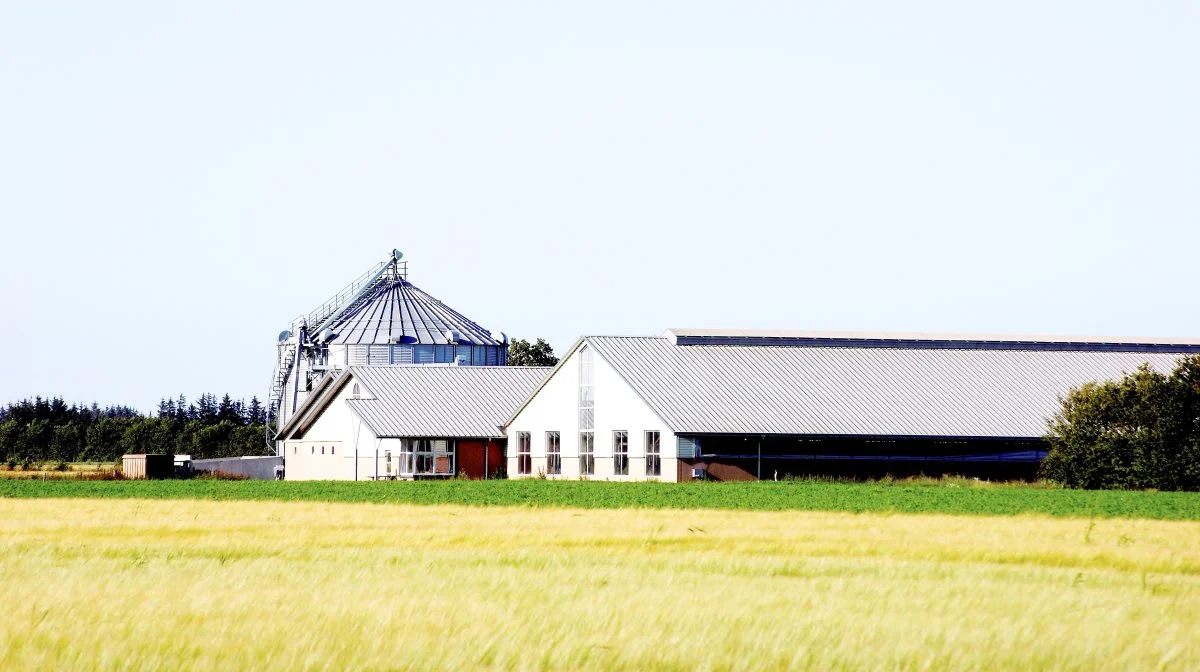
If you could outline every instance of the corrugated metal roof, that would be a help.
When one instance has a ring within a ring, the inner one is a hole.
[[[510,415],[543,380],[551,369],[542,367],[460,366],[427,366],[350,367],[347,372],[363,384],[375,399],[351,399],[346,402],[379,437],[503,437],[500,427]]]
[[[1034,438],[1044,434],[1046,420],[1059,410],[1058,396],[1086,382],[1117,378],[1146,362],[1161,372],[1169,372],[1182,354],[1003,350],[674,345],[664,337],[589,337],[585,340],[618,372],[672,430],[678,433],[720,433]]]
[[[480,345],[502,345],[492,338],[489,331],[402,278],[393,278],[381,282],[355,310],[343,316],[328,328],[338,335],[329,342],[336,344],[387,344],[397,342],[419,344],[443,344],[447,342],[445,334],[449,330],[457,331],[462,339],[458,343]]]

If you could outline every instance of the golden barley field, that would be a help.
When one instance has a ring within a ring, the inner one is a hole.
[[[0,669],[612,669],[1112,669],[1200,669],[1200,522],[781,512],[488,508],[270,502],[0,499]]]

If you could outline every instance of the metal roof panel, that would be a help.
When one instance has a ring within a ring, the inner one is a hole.
[[[500,427],[508,417],[544,379],[551,369],[542,367],[459,366],[416,365],[412,366],[354,366],[347,371],[363,384],[374,398],[346,400],[348,404],[380,437],[452,437],[503,438]]]
[[[1087,382],[1118,378],[1146,363],[1162,373],[1171,371],[1182,353],[883,348],[675,345],[666,337],[587,337],[587,341],[675,432],[827,435],[1037,437],[1045,433],[1047,419],[1059,411],[1059,396]]]

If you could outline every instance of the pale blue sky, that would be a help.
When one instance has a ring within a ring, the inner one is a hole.
[[[398,246],[407,253],[413,282],[483,325],[519,337],[547,337],[560,352],[582,333],[650,334],[672,326],[1197,336],[1200,227],[1200,5],[1189,2],[703,3],[454,3],[52,2],[5,3],[0,9],[0,341],[12,355],[0,374],[0,401],[38,394],[151,408],[161,396],[206,391],[265,396],[278,331]]]

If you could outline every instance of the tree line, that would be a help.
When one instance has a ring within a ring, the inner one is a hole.
[[[183,396],[161,400],[156,415],[146,415],[129,406],[68,405],[61,397],[25,399],[0,408],[0,461],[11,465],[20,464],[72,462],[113,462],[126,453],[190,454],[194,458],[258,455],[266,453],[265,441],[267,409],[255,396],[248,403],[233,399],[227,394],[220,398],[206,392],[191,403]]]

